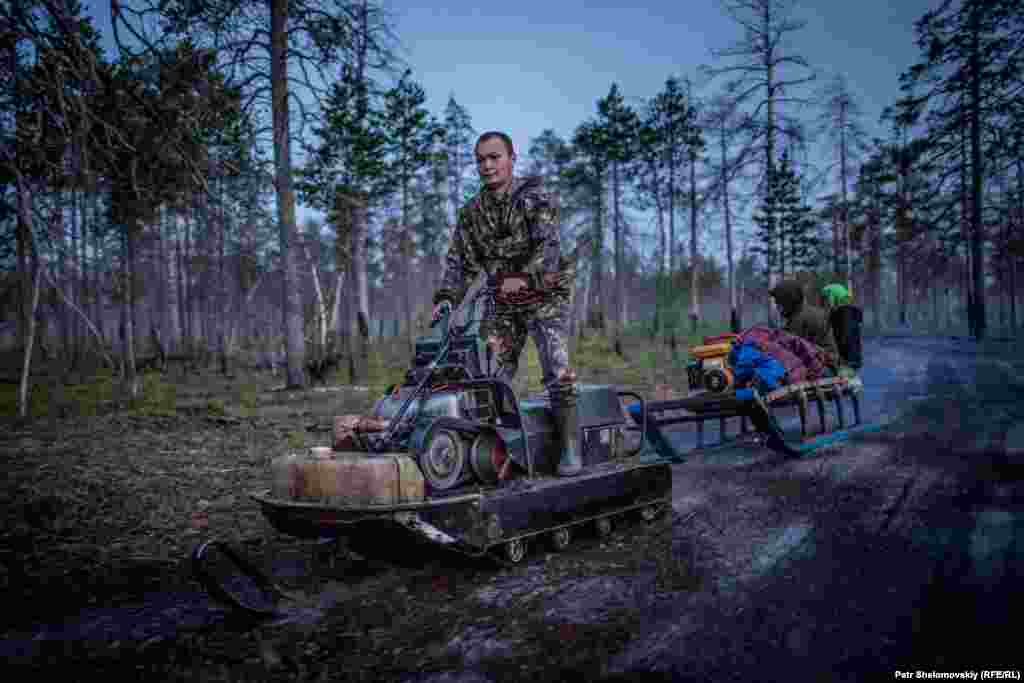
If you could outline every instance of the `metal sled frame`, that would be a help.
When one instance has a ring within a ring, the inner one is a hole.
[[[796,407],[800,420],[800,441],[790,444],[795,450],[805,453],[846,438],[853,433],[878,430],[880,425],[863,423],[860,406],[863,384],[859,378],[833,377],[815,381],[797,383],[780,388],[762,397],[773,419],[780,409]],[[706,421],[718,419],[721,440],[717,446],[726,445],[730,442],[727,426],[730,420],[739,420],[738,435],[744,435],[750,432],[749,420],[743,409],[745,404],[732,392],[720,393],[702,392],[680,399],[646,402],[647,414],[643,430],[647,441],[662,458],[678,462],[685,461],[689,453],[677,451],[671,444],[663,430],[673,426],[691,424],[695,427],[698,448],[705,448],[704,427]],[[807,408],[812,402],[817,408],[820,430],[815,436],[810,433]],[[835,410],[835,425],[830,428],[825,401],[831,402]],[[843,401],[850,402],[854,421],[847,427]],[[628,409],[637,425],[641,423],[638,405]]]

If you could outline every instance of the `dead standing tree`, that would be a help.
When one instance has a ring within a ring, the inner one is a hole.
[[[720,0],[723,10],[744,30],[744,39],[729,48],[712,51],[715,59],[740,59],[738,64],[721,67],[704,67],[707,73],[713,77],[724,76],[730,79],[728,87],[738,105],[750,103],[755,105],[751,118],[758,121],[763,114],[763,124],[758,127],[758,140],[764,143],[764,189],[772,186],[772,177],[776,170],[776,139],[778,135],[786,135],[779,109],[782,103],[794,103],[807,104],[806,100],[785,96],[789,91],[814,79],[813,73],[807,76],[787,79],[781,78],[783,68],[810,71],[810,66],[803,56],[783,52],[783,39],[804,27],[806,23],[789,19],[794,0]],[[775,285],[775,273],[769,272],[769,286]]]
[[[713,101],[706,115],[706,123],[709,136],[718,137],[718,161],[708,161],[714,172],[715,179],[707,189],[707,196],[721,201],[726,247],[727,279],[730,307],[730,329],[737,334],[742,328],[742,324],[737,287],[735,262],[733,208],[731,188],[754,158],[757,150],[750,138],[749,120],[738,111],[736,101],[723,94]]]
[[[848,289],[853,292],[852,271],[852,247],[848,190],[852,173],[852,165],[860,159],[868,148],[867,135],[860,123],[861,109],[853,97],[845,77],[840,74],[835,77],[822,92],[823,100],[823,111],[819,120],[821,128],[831,139],[835,146],[836,157],[833,166],[838,166],[840,189],[839,195],[838,220],[834,226],[839,229],[833,239],[839,246]]]

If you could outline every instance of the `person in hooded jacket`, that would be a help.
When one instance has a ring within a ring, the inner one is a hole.
[[[840,362],[838,373],[842,377],[853,378],[862,366],[862,355],[861,332],[863,317],[862,309],[852,304],[852,296],[846,287],[841,284],[835,283],[827,286],[821,291],[828,310],[828,321],[836,342]]]
[[[783,330],[807,340],[823,349],[831,362],[838,365],[839,355],[832,329],[829,324],[827,315],[824,310],[805,301],[803,289],[799,282],[785,279],[769,291],[784,319]]]

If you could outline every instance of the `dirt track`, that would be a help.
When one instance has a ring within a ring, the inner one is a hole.
[[[869,343],[864,377],[872,392],[873,417],[894,418],[898,408],[914,407],[911,413],[886,429],[787,463],[752,445],[712,451],[675,466],[673,512],[652,525],[623,524],[609,540],[580,539],[571,554],[551,554],[539,547],[524,566],[502,569],[432,565],[412,570],[311,560],[322,581],[302,584],[312,599],[283,619],[257,627],[233,622],[195,593],[156,593],[140,604],[82,615],[94,627],[92,641],[68,614],[63,641],[55,629],[10,633],[3,652],[35,670],[70,665],[69,655],[90,662],[81,669],[101,678],[146,670],[155,678],[181,680],[402,680],[406,681],[617,680],[893,680],[894,670],[1021,669],[1021,654],[1002,644],[1022,606],[1017,581],[1024,559],[1024,365],[950,340],[888,340]]]

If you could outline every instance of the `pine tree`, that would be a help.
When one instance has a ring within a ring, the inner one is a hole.
[[[407,339],[411,350],[413,343],[413,276],[417,244],[413,228],[411,200],[414,180],[431,161],[431,154],[436,142],[438,124],[424,107],[426,95],[422,87],[411,79],[411,70],[407,70],[396,85],[385,93],[385,114],[384,129],[388,154],[388,177],[393,186],[398,188],[400,203],[400,220],[399,251],[402,255],[402,264],[405,281],[401,292],[406,322]]]
[[[466,173],[474,165],[474,155],[473,146],[476,133],[471,124],[471,117],[464,107],[458,103],[452,93],[445,108],[443,124],[446,153],[448,193],[448,209],[449,223],[453,225],[458,211],[467,200],[467,189],[472,189],[471,195],[476,193],[476,183],[471,180],[467,183]]]
[[[617,85],[613,83],[607,96],[598,101],[598,116],[597,123],[604,146],[604,155],[609,161],[612,189],[612,224],[614,239],[615,286],[615,348],[621,355],[621,335],[627,318],[625,280],[626,221],[623,214],[621,201],[624,169],[636,158],[637,150],[636,142],[640,126],[639,117],[633,109],[626,105]]]
[[[901,75],[901,87],[908,95],[898,104],[904,119],[912,122],[929,107],[929,137],[935,142],[944,142],[949,150],[956,149],[952,143],[963,134],[969,137],[969,155],[965,138],[961,166],[965,181],[969,178],[969,196],[964,196],[964,208],[969,210],[969,220],[964,222],[970,245],[971,279],[971,333],[979,339],[984,338],[986,325],[983,215],[984,201],[985,155],[982,144],[983,130],[1013,105],[1020,95],[1020,55],[1024,45],[1024,32],[1021,27],[1024,4],[1021,0],[963,0],[957,3],[947,0],[938,9],[926,13],[915,26],[924,60]],[[927,91],[918,93],[922,85]]]
[[[663,90],[653,98],[646,123],[655,135],[656,144],[661,150],[667,183],[665,195],[668,224],[668,255],[670,272],[675,272],[679,266],[675,226],[675,201],[678,194],[677,181],[681,176],[683,166],[687,163],[691,144],[697,134],[695,113],[688,95],[683,89],[678,78],[671,77],[666,80]]]

